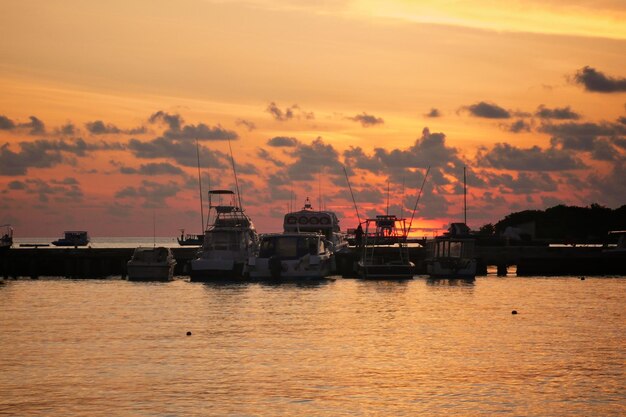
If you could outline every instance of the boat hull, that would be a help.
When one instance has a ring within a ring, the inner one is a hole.
[[[357,263],[358,269],[358,274],[361,279],[389,279],[393,280],[406,279],[412,279],[415,273],[415,266],[413,263],[393,264],[386,264],[368,265],[361,262]]]
[[[329,256],[321,259],[316,263],[307,262],[305,259],[286,260],[267,258],[257,258],[248,265],[248,275],[250,279],[257,280],[289,281],[310,280],[318,280],[325,279],[332,274],[332,261]]]
[[[127,264],[127,276],[129,281],[169,281],[173,280],[173,275],[174,265],[159,265]]]
[[[190,281],[195,282],[205,282],[223,279],[232,279],[243,278],[244,263],[229,259],[196,259],[191,262]]]
[[[452,279],[473,279],[476,275],[476,266],[477,264],[475,259],[453,259],[451,260],[432,260],[427,263],[427,272],[431,278]]]

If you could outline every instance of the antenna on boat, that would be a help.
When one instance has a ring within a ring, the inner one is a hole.
[[[239,207],[243,212],[243,208],[241,200],[241,196],[239,190],[238,180],[235,165],[235,163],[232,150],[231,143],[230,139],[228,139],[229,148],[230,152],[232,166],[235,179],[236,188],[238,201],[239,205]]]
[[[464,190],[464,224],[467,225],[467,193],[466,174],[466,168],[464,165],[463,170]]]
[[[429,165],[426,172],[421,186],[418,195],[412,214],[411,219],[409,223],[409,226],[407,234],[410,232],[415,213],[417,209],[418,204],[421,197],[424,186],[430,170],[430,166]]]
[[[204,216],[203,211],[202,190],[202,186],[201,179],[200,168],[199,147],[198,140],[196,137],[197,164],[198,176],[199,194],[200,198],[201,220],[201,231],[204,232]]]
[[[343,170],[349,187],[350,192],[353,202],[357,216],[359,223],[360,224],[361,224],[360,217],[356,203],[354,196],[349,179],[346,169],[344,165],[342,165]]]
[[[389,201],[390,183],[388,179],[387,181],[387,200],[386,211],[386,215],[389,215]]]

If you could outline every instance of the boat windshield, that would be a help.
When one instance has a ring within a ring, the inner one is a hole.
[[[204,241],[204,250],[240,250],[240,243],[242,240],[243,232],[223,231],[213,231],[207,234]]]

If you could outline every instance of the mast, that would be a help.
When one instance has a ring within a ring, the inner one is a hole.
[[[235,163],[232,151],[231,142],[229,138],[228,140],[229,147],[230,153],[232,166],[235,179],[236,188],[238,201],[240,210],[244,211],[243,210],[243,207],[241,201],[241,196],[239,190],[238,179],[235,166]]]
[[[424,177],[414,208],[412,214],[408,229],[407,236],[410,231],[414,217],[419,201],[421,197],[424,186],[430,170],[430,166],[429,166]]]
[[[467,194],[466,175],[466,168],[464,165],[463,170],[464,190],[464,224],[467,225]]]
[[[356,203],[353,192],[351,186],[348,176],[345,166],[342,166],[344,171],[345,176],[348,184],[351,195],[355,209],[359,223],[360,224],[361,223],[360,218],[360,217]]]
[[[389,215],[389,201],[390,183],[388,179],[387,181],[387,200],[386,211],[386,215]]]
[[[204,216],[203,211],[202,190],[202,186],[201,179],[200,168],[199,147],[198,140],[196,137],[197,164],[198,176],[199,194],[200,200],[201,222],[201,232],[204,233]]]

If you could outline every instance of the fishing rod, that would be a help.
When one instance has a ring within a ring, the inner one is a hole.
[[[343,170],[349,187],[350,192],[353,202],[357,216],[359,223],[360,224],[361,224],[360,217],[356,202],[354,196],[351,186],[346,169],[344,165],[342,165]]]
[[[407,237],[410,232],[415,213],[417,209],[418,204],[422,194],[423,188],[424,186],[430,170],[430,166],[429,166],[424,177],[418,196],[414,207],[409,225],[407,235]]]
[[[199,194],[200,198],[201,220],[201,227],[202,234],[204,231],[204,220],[203,207],[202,190],[202,186],[200,170],[200,166],[199,147],[198,140],[196,137],[197,164],[198,176]]]

